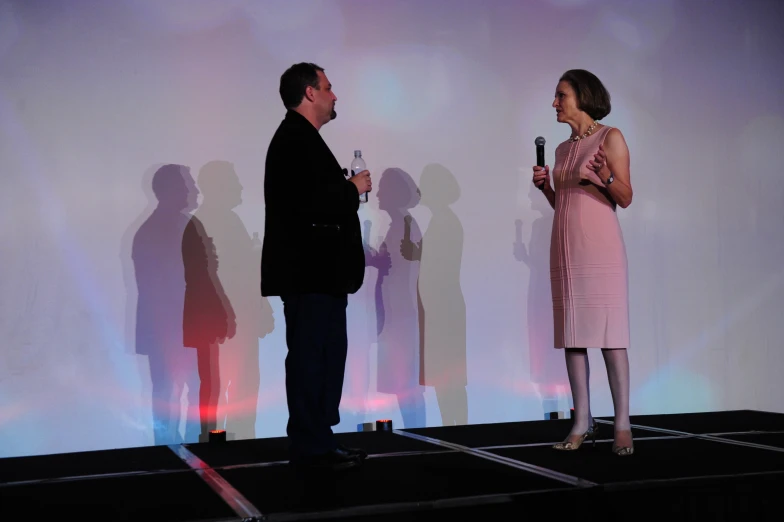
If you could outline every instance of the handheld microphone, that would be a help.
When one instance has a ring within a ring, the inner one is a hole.
[[[546,142],[544,137],[540,136],[535,139],[536,152],[537,160],[537,166],[541,167],[545,167],[545,157],[544,146]],[[545,184],[544,182],[536,187],[543,191]]]

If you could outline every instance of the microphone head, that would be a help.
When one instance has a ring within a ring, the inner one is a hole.
[[[538,146],[544,146],[545,144],[545,138],[541,136],[540,136],[535,139],[535,145]]]

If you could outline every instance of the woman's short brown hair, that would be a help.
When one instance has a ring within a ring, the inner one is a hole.
[[[574,69],[566,72],[562,75],[559,81],[566,81],[574,89],[578,102],[579,108],[590,116],[595,120],[600,120],[607,116],[611,110],[610,94],[599,79],[592,73],[588,71],[580,69]]]

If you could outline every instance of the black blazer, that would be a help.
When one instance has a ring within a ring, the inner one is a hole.
[[[264,177],[265,225],[261,265],[261,292],[263,296],[278,296],[287,294],[322,293],[337,295],[354,293],[363,285],[365,262],[358,215],[359,195],[354,184],[346,180],[341,167],[315,127],[299,113],[289,110],[273,137],[267,152]]]

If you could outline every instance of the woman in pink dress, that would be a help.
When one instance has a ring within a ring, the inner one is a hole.
[[[577,450],[588,436],[595,442],[598,425],[590,413],[588,348],[601,348],[605,360],[615,412],[613,453],[623,456],[634,454],[629,417],[629,366],[627,352],[630,343],[626,251],[615,208],[627,208],[632,200],[629,152],[621,130],[599,124],[611,111],[610,95],[599,79],[587,70],[569,70],[559,79],[553,104],[559,122],[570,125],[571,137],[556,148],[553,187],[550,181],[549,166],[534,168],[533,183],[541,189],[555,212],[551,239],[550,264],[556,348],[564,348],[567,369],[574,402],[574,424],[567,438],[553,447],[558,450]]]

